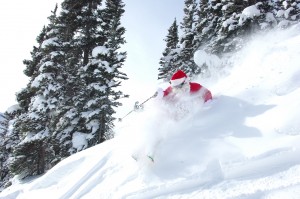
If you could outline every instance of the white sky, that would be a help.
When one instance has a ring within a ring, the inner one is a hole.
[[[128,57],[124,69],[130,79],[126,84],[127,88],[124,92],[136,89],[135,86],[140,87],[149,82],[156,84],[158,63],[165,46],[164,40],[167,34],[167,31],[176,16],[179,23],[182,19],[183,9],[183,1],[179,0],[153,0],[149,1],[135,0],[124,0],[126,5],[125,9],[126,11],[123,17],[123,25],[127,31],[125,35],[127,43],[124,47],[128,54]],[[56,1],[60,4],[63,0],[49,0],[45,1],[35,0],[29,0],[25,1],[0,1],[0,25],[1,29],[0,34],[0,58],[1,62],[0,71],[0,112],[4,112],[8,107],[16,103],[15,98],[15,93],[26,86],[28,79],[23,73],[25,67],[22,62],[25,59],[29,59],[31,50],[35,43],[35,39],[47,22],[47,18],[51,13],[54,8]]]

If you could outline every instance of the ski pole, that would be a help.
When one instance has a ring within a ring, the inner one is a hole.
[[[124,116],[122,118],[118,118],[119,122],[120,122],[126,117],[133,112],[137,110],[142,108],[145,103],[151,99],[156,97],[157,96],[157,92],[154,92],[156,93],[144,101],[143,101],[140,105],[138,101],[135,103],[134,108],[134,109],[129,112]]]
[[[139,103],[139,108],[141,108],[143,104],[144,104],[151,99],[156,97],[157,96],[157,92],[155,92],[154,95],[153,95],[140,104]]]

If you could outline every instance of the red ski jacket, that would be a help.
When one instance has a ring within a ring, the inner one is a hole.
[[[208,89],[197,83],[190,82],[189,85],[190,83],[190,93],[193,94],[201,94],[199,95],[203,98],[204,102],[208,102],[207,101],[212,99],[212,95],[210,91]],[[170,85],[164,92],[163,98],[164,97],[165,97],[169,95],[171,92],[172,94],[172,88]]]

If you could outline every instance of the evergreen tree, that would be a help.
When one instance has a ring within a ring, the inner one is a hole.
[[[214,20],[216,25],[213,25],[212,34],[210,38],[209,44],[207,46],[208,51],[212,53],[220,55],[226,52],[231,52],[235,50],[238,50],[237,47],[242,46],[243,38],[249,31],[253,30],[253,31],[257,29],[256,24],[252,23],[250,19],[246,19],[243,23],[243,25],[241,25],[239,20],[241,13],[247,6],[244,1],[229,0],[225,0],[220,3],[221,6],[218,7],[218,9],[214,9],[214,13],[218,13],[217,18],[216,16]],[[213,6],[212,4],[212,8],[216,8]]]
[[[73,153],[88,148],[87,143],[83,142],[78,146],[74,146],[72,141],[77,136],[86,134],[88,132],[85,128],[85,120],[80,119],[84,108],[84,100],[90,96],[87,90],[87,83],[85,77],[87,71],[85,71],[86,66],[90,63],[92,51],[95,47],[103,43],[102,29],[101,25],[102,21],[101,16],[101,0],[94,1],[64,1],[62,5],[62,9],[60,21],[66,31],[64,37],[69,41],[64,50],[66,58],[65,69],[67,78],[65,78],[65,99],[61,106],[60,120],[57,124],[55,132],[55,140],[59,143],[58,152],[62,157],[66,157]],[[92,73],[90,78],[94,78]]]
[[[115,118],[111,115],[115,114],[114,108],[122,105],[117,101],[124,96],[123,93],[117,89],[121,84],[121,80],[127,80],[126,74],[120,71],[126,58],[126,52],[120,52],[119,49],[125,42],[124,36],[125,28],[121,26],[120,18],[124,12],[124,3],[120,0],[107,0],[105,4],[105,8],[102,12],[101,16],[103,21],[98,20],[102,28],[102,35],[96,31],[99,27],[95,26],[95,30],[93,35],[96,42],[94,42],[94,46],[91,46],[92,51],[89,55],[89,61],[80,71],[80,75],[85,81],[85,87],[83,90],[81,99],[83,103],[83,110],[79,121],[84,124],[83,128],[80,132],[88,133],[87,137],[88,147],[102,142],[112,137],[113,135],[113,122]]]
[[[200,48],[205,50],[209,53],[217,54],[217,55],[222,56],[222,54],[232,52],[238,50],[243,46],[244,46],[250,36],[257,32],[266,31],[277,27],[284,28],[299,21],[299,10],[298,1],[263,1],[245,0],[247,1],[239,0],[223,0],[221,1],[200,1],[198,12],[198,20],[196,23],[196,33],[194,43],[196,49]],[[244,12],[249,6],[253,6],[249,11]],[[258,11],[257,13],[253,13],[253,11]]]
[[[120,45],[125,43],[123,36],[125,29],[120,26],[120,18],[124,12],[122,1],[106,1],[105,7],[102,6],[100,0],[92,1],[64,1],[62,5],[61,24],[65,24],[67,30],[73,34],[66,33],[66,38],[70,39],[69,46],[64,49],[68,60],[65,65],[65,69],[68,73],[70,77],[65,83],[66,91],[66,99],[64,105],[61,107],[62,115],[56,127],[55,138],[58,142],[60,146],[59,153],[63,156],[67,156],[71,154],[104,141],[112,136],[113,119],[112,115],[114,112],[113,108],[121,105],[116,101],[124,96],[121,91],[116,90],[121,84],[120,80],[128,79],[120,70],[126,57],[126,52],[119,52]],[[82,143],[73,144],[72,140],[78,136],[81,137]]]
[[[179,67],[176,63],[178,60],[179,54],[178,52],[179,48],[178,44],[179,40],[178,31],[178,27],[176,19],[174,21],[168,30],[168,34],[165,40],[164,38],[165,43],[166,41],[166,47],[163,53],[162,52],[163,57],[161,58],[159,63],[161,67],[157,70],[159,70],[158,79],[162,79],[165,81],[169,81],[172,75]]]
[[[226,7],[223,7],[225,1],[217,0],[213,1],[201,1],[199,5],[197,14],[198,16],[198,20],[196,21],[195,34],[196,34],[194,38],[193,44],[195,44],[194,48],[194,52],[200,48],[205,50],[209,53],[217,53],[212,51],[211,49],[207,50],[208,47],[211,42],[215,38],[218,33],[218,32],[222,25],[221,20],[222,22],[222,17],[224,12],[221,10],[225,8]]]
[[[185,0],[184,5],[185,3],[183,22],[182,22],[180,27],[183,33],[183,34],[180,40],[181,47],[180,56],[178,63],[176,65],[180,66],[180,69],[184,70],[188,75],[192,77],[193,75],[201,73],[201,69],[194,63],[193,59],[194,51],[194,47],[193,43],[195,34],[194,29],[194,27],[196,19],[196,11],[197,5],[196,0]]]
[[[300,18],[300,5],[299,7],[300,1],[298,0],[288,0],[284,1],[275,1],[274,3],[277,9],[276,8],[276,13],[274,13],[278,21],[278,26],[281,28],[286,28],[298,22],[299,22]]]
[[[58,37],[61,43],[62,58],[61,62],[63,67],[60,73],[62,78],[61,85],[62,85],[61,94],[64,97],[59,100],[56,110],[56,120],[52,122],[53,124],[52,128],[53,132],[51,139],[56,158],[53,162],[56,162],[72,154],[72,139],[73,133],[77,130],[79,113],[79,108],[77,96],[79,91],[79,86],[82,81],[77,75],[77,73],[82,62],[82,50],[79,45],[78,40],[76,37],[79,33],[77,31],[81,23],[80,18],[82,17],[81,12],[81,1],[74,1],[66,0],[62,2],[60,15],[56,19],[57,23],[56,26],[58,34]]]
[[[38,43],[38,47],[34,46],[32,52],[30,53],[31,55],[31,60],[23,60],[23,63],[26,67],[24,71],[23,71],[26,76],[30,78],[31,81],[37,77],[39,73],[39,70],[38,65],[42,58],[43,58],[43,54],[41,52],[40,46],[41,46],[46,34],[46,27],[43,27],[42,31],[41,32],[36,39],[37,43]],[[28,111],[30,102],[32,98],[35,94],[35,90],[31,89],[30,83],[25,87],[27,88],[23,89],[16,94],[17,101],[19,105],[22,110],[22,112],[24,112]]]
[[[7,187],[11,185],[11,182],[9,181],[13,176],[13,175],[10,168],[10,161],[13,157],[13,151],[14,149],[20,141],[20,139],[18,133],[12,128],[14,124],[15,120],[14,118],[16,118],[20,113],[21,108],[17,105],[11,107],[3,114],[5,115],[0,114],[0,190]]]
[[[203,38],[203,32],[207,32],[205,28],[209,22],[207,18],[209,14],[208,1],[209,0],[201,0],[198,5],[198,10],[197,8],[196,14],[195,29],[195,35],[194,39],[193,44],[196,50],[203,45],[204,45]]]
[[[5,137],[7,133],[8,127],[8,120],[1,112],[0,115],[0,192],[6,182],[6,179],[9,173],[9,170],[7,165],[6,164],[9,154],[6,148]]]
[[[104,15],[103,17],[105,24],[110,24],[107,30],[104,26],[104,31],[107,36],[105,36],[106,40],[104,45],[108,50],[108,54],[104,53],[103,61],[102,66],[106,65],[105,67],[106,69],[103,75],[106,79],[105,83],[107,86],[107,94],[106,99],[109,100],[107,107],[103,107],[102,117],[102,121],[106,122],[101,124],[107,126],[101,129],[100,135],[101,135],[100,139],[105,139],[106,140],[113,137],[112,127],[114,126],[112,122],[116,119],[110,114],[115,112],[114,108],[116,108],[122,105],[118,100],[122,98],[128,97],[128,95],[123,94],[119,87],[120,87],[123,80],[128,80],[127,75],[121,71],[128,53],[120,50],[121,46],[126,43],[124,36],[125,32],[125,28],[121,24],[121,18],[125,11],[124,9],[125,5],[122,0],[106,0],[106,8],[104,11]],[[109,71],[107,68],[106,61],[109,65]],[[98,58],[102,57],[101,52]]]
[[[0,113],[0,136],[4,137],[2,136],[4,136],[6,131],[7,131],[7,123],[8,123],[7,119],[4,114]]]
[[[64,98],[60,94],[61,87],[60,82],[62,78],[59,74],[62,67],[60,64],[62,53],[60,49],[60,43],[57,36],[57,30],[55,29],[56,7],[50,19],[50,24],[45,28],[37,39],[39,44],[38,53],[38,62],[36,62],[37,58],[33,56],[32,61],[24,61],[25,65],[27,63],[33,70],[25,70],[25,72],[32,71],[27,74],[32,74],[30,82],[22,93],[27,93],[28,90],[33,94],[28,102],[27,101],[25,112],[19,116],[15,125],[15,131],[19,132],[23,140],[16,146],[16,150],[14,152],[14,158],[11,164],[11,170],[22,177],[26,177],[28,175],[34,175],[43,173],[47,169],[51,167],[54,154],[51,144],[51,131],[48,129],[52,126],[51,121],[56,115],[56,108],[60,98]],[[19,95],[19,97],[23,97],[23,95]],[[36,55],[34,52],[32,55]]]

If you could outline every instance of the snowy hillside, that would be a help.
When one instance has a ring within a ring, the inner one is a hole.
[[[300,194],[300,99],[300,33],[300,26],[291,29],[262,36],[257,36],[244,50],[233,56],[232,61],[235,67],[222,69],[217,68],[217,63],[221,62],[215,56],[205,55],[200,51],[195,54],[197,64],[206,61],[213,68],[211,77],[205,80],[200,78],[196,80],[209,88],[214,95],[214,100],[203,105],[199,101],[185,97],[174,105],[166,104],[157,99],[148,102],[142,112],[133,113],[116,126],[117,135],[114,139],[74,155],[66,159],[42,176],[36,179],[23,182],[15,181],[13,185],[0,193],[0,199],[29,199],[44,197],[66,199],[84,199],[99,198],[103,199],[180,198],[240,198],[244,199],[255,198],[299,198]],[[148,155],[154,158],[154,162],[150,159]]]

